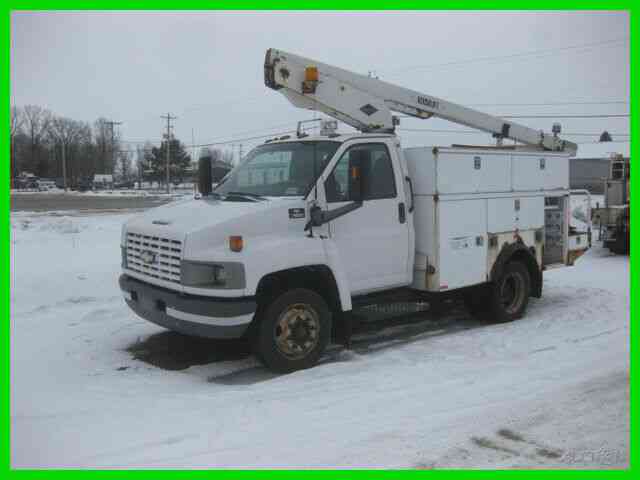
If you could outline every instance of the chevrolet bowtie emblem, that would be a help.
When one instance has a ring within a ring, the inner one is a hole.
[[[151,264],[155,263],[156,259],[156,255],[154,252],[147,250],[140,252],[140,257],[141,261],[147,264]]]

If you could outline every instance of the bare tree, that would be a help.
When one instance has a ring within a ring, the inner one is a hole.
[[[113,122],[101,117],[94,124],[94,136],[97,149],[96,169],[98,173],[113,173],[116,166],[115,163],[116,155],[113,154],[120,149],[120,135],[118,131],[113,129]]]
[[[18,107],[12,105],[11,109],[10,128],[10,132],[11,138],[15,137],[15,136],[19,131],[22,127],[23,123],[23,118],[21,112]]]
[[[49,132],[56,140],[60,146],[62,158],[62,168],[63,184],[66,191],[67,186],[67,151],[78,144],[83,135],[86,135],[86,126],[80,122],[70,119],[62,117],[55,117],[50,121],[49,128]]]
[[[10,126],[11,172],[12,178],[14,178],[18,175],[19,171],[16,153],[16,143],[15,141],[16,137],[21,130],[23,125],[23,117],[21,112],[16,106],[12,106],[11,109]]]
[[[130,180],[131,172],[131,162],[130,157],[128,151],[119,151],[117,156],[118,160],[116,167],[117,167],[117,172],[121,180],[125,182]]]
[[[43,154],[43,144],[46,138],[51,120],[51,113],[47,110],[39,106],[33,105],[28,105],[23,108],[23,117],[26,133],[29,139],[29,147],[28,168],[33,169],[39,175],[47,171],[46,158]]]
[[[142,187],[142,183],[145,181],[153,181],[154,179],[153,175],[151,174],[150,159],[151,152],[154,147],[152,143],[147,141],[144,145],[138,145],[136,149],[137,150],[136,154],[137,154],[136,164],[137,164],[139,187]]]

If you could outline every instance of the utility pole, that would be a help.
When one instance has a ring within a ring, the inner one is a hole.
[[[122,122],[108,121],[106,121],[105,124],[110,126],[111,134],[111,143],[112,163],[112,168],[113,166],[112,174],[116,166],[116,159],[115,138],[114,127],[122,124]],[[64,158],[64,152],[63,154],[63,160]]]
[[[61,138],[61,149],[62,159],[63,181],[63,187],[65,192],[67,192],[67,182],[66,161],[66,150],[65,143],[64,139]]]
[[[241,142],[239,145],[239,155],[238,164],[241,163],[243,156],[243,145]]]
[[[66,140],[64,137],[59,131],[53,130],[53,134],[56,140],[60,141],[61,151],[62,168],[63,184],[63,188],[66,193],[67,191],[67,184],[66,161],[66,146],[65,148]]]
[[[171,121],[177,119],[177,117],[173,116],[169,113],[165,116],[160,117],[167,120],[167,131],[166,136],[167,140],[166,159],[166,189],[168,195],[170,192],[170,152],[171,130],[172,126],[171,125]]]

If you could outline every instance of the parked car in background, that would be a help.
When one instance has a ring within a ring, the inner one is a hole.
[[[119,189],[131,189],[135,188],[135,182],[131,181],[121,181],[123,182],[115,183],[112,188]]]
[[[56,189],[57,187],[56,181],[52,179],[51,179],[42,178],[38,180],[38,190],[41,191],[47,191]]]

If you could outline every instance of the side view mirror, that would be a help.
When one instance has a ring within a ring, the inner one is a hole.
[[[199,193],[204,197],[209,195],[212,191],[212,164],[211,157],[201,157],[198,162],[198,185]]]
[[[362,186],[365,180],[365,172],[362,151],[355,150],[349,153],[348,172],[349,178],[348,182],[349,188],[349,200],[356,202],[362,202],[363,196],[363,190]]]
[[[314,205],[310,210],[310,225],[315,227],[319,227],[320,226],[324,223],[323,212],[321,208],[317,205]]]

